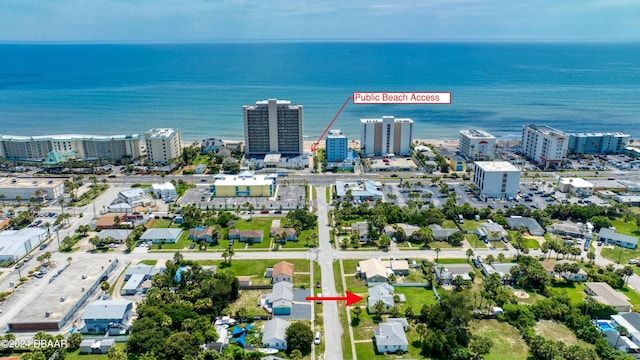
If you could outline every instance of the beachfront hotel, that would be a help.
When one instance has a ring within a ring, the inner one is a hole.
[[[380,119],[361,119],[361,139],[360,143],[361,149],[361,153],[367,156],[371,155],[376,156],[401,155],[399,156],[409,155],[411,151],[411,146],[413,139],[413,128],[414,120],[406,118],[396,118],[392,116],[384,116]]]
[[[182,155],[181,140],[181,135],[178,130],[170,128],[152,128],[144,136],[146,144],[147,156],[147,160],[152,163],[162,165],[168,164],[170,159],[177,158]]]
[[[474,173],[473,182],[478,188],[481,194],[489,198],[515,198],[518,193],[521,170],[509,162],[505,161],[476,161],[474,164]]]
[[[533,162],[543,165],[547,167],[552,164],[559,164],[566,158],[569,136],[563,132],[547,126],[538,126],[534,124],[524,125],[522,134],[521,149],[524,155]]]
[[[254,105],[243,105],[244,124],[245,152],[248,157],[257,156],[263,156],[267,154],[280,154],[284,156],[297,156],[303,154],[303,105],[292,105],[290,101],[273,99],[257,101]]]
[[[495,157],[496,137],[483,130],[477,130],[474,129],[470,130],[460,130],[459,147],[460,155],[470,160],[491,160]]]
[[[0,157],[10,160],[53,163],[71,160],[93,160],[120,161],[124,158],[129,158],[132,162],[144,155],[141,146],[142,136],[138,134],[118,135],[109,136],[65,134],[65,135],[31,136],[0,135]]]

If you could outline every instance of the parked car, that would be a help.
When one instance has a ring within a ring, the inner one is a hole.
[[[315,333],[314,344],[318,345],[319,343],[320,345],[321,340],[321,336],[319,331],[318,331]]]

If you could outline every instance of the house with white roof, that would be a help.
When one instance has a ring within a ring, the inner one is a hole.
[[[640,313],[632,312],[622,312],[611,316],[612,324],[614,326],[620,326],[624,327],[629,335],[627,336],[635,345],[635,349],[638,349],[638,346],[640,346]]]
[[[406,352],[408,347],[408,341],[402,323],[396,322],[389,323],[380,323],[378,328],[374,330],[374,336],[377,353],[394,353],[398,351]]]
[[[182,234],[183,230],[178,228],[151,228],[146,230],[140,238],[140,240],[145,241],[150,241],[155,244],[172,243],[176,243]]]
[[[278,318],[273,318],[265,323],[261,331],[262,335],[262,346],[266,348],[272,348],[280,350],[286,350],[287,346],[286,333],[286,329],[291,325],[288,321]]]
[[[143,206],[147,206],[152,203],[152,199],[150,199],[142,188],[133,188],[131,189],[124,190],[118,193],[118,202],[124,202],[128,204],[133,207]]]

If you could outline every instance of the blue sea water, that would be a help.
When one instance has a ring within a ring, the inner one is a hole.
[[[285,99],[304,105],[305,135],[313,141],[321,134],[347,97],[356,91],[452,91],[452,105],[348,105],[334,125],[352,138],[359,138],[359,119],[390,115],[413,118],[416,122],[414,138],[455,138],[460,129],[481,128],[501,137],[520,137],[522,125],[530,123],[546,124],[565,131],[624,131],[640,138],[640,46],[636,43],[592,44],[522,43],[296,42],[270,43],[165,44],[0,44],[0,134],[37,135],[63,133],[111,134],[140,133],[152,127],[177,127],[185,140],[195,140],[212,136],[240,140],[243,136],[242,106],[267,98]]]

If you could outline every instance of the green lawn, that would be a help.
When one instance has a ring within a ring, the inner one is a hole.
[[[627,222],[621,219],[616,219],[611,221],[612,225],[616,228],[616,232],[627,235],[634,236],[640,236],[640,231],[637,226],[635,220]]]
[[[358,263],[364,259],[350,259],[348,260],[342,260],[343,262],[344,273],[347,274],[355,274],[357,270]]]
[[[172,250],[181,250],[187,248],[192,242],[188,237],[188,231],[183,230],[182,234],[181,234],[176,243],[170,244],[153,244],[150,249],[155,250],[160,250],[158,249],[165,250],[169,249]],[[155,226],[155,221],[154,224]]]
[[[356,276],[345,276],[345,280],[347,288],[350,292],[362,294],[366,295],[368,292],[368,288],[365,284],[363,280],[355,277]],[[340,279],[336,280],[340,282]]]
[[[395,292],[405,294],[406,299],[406,303],[401,303],[400,306],[401,312],[404,313],[404,311],[407,307],[411,307],[413,309],[414,313],[419,314],[422,305],[429,305],[437,303],[437,301],[433,292],[431,289],[414,287],[410,288],[399,287],[395,288]]]
[[[624,288],[615,290],[627,296],[632,304],[635,305],[640,305],[640,294],[637,292],[633,290],[628,287],[624,287]]]
[[[541,247],[539,242],[535,239],[531,238],[524,238],[524,243],[527,248],[532,249],[538,249]]]
[[[209,156],[207,155],[200,154],[195,157],[192,162],[192,165],[207,164],[209,160]]]
[[[138,264],[142,264],[154,266],[157,264],[158,260],[154,260],[148,259],[146,260],[142,260],[138,262]]]
[[[433,250],[434,249],[438,248],[443,249],[458,249],[462,248],[462,245],[458,246],[454,246],[446,242],[439,241],[436,241],[429,243],[428,248]],[[421,245],[417,244],[414,245],[416,249],[419,249]]]
[[[491,320],[472,321],[470,324],[471,332],[473,334],[483,335],[491,339],[493,343],[490,353],[483,357],[487,360],[501,360],[505,359],[518,360],[525,360],[529,358],[529,348],[517,329],[507,323],[491,319]]]
[[[560,341],[561,342],[568,346],[573,345],[577,345],[588,348],[594,348],[594,345],[578,339],[574,333],[564,324],[553,320],[541,320],[534,327],[536,334],[541,336],[548,340]]]
[[[105,354],[80,354],[79,349],[70,353],[66,353],[64,358],[67,360],[107,360],[108,356]],[[125,349],[126,345],[126,343],[122,342],[120,343],[116,343],[116,345],[115,346],[120,348]]]
[[[605,247],[600,251],[602,256],[617,263],[623,264],[628,264],[629,260],[634,259],[638,259],[640,256],[640,250],[636,250],[628,249],[617,246],[613,248]]]
[[[475,230],[479,228],[481,224],[486,222],[486,220],[482,220],[478,221],[474,220],[465,220],[463,224],[460,224],[461,228],[467,231],[471,231]]]
[[[172,220],[168,219],[155,218],[153,222],[150,224],[149,228],[169,228],[172,223]]]
[[[568,282],[558,282],[556,283],[552,283],[552,287],[560,291],[566,292],[573,304],[583,303],[585,298],[586,294],[584,290],[584,283],[580,283],[576,282],[572,283]]]
[[[437,262],[437,263],[442,264],[463,264],[468,263],[466,258],[462,258],[458,259],[458,258],[453,259],[445,258],[439,258]]]
[[[252,282],[254,285],[261,284],[270,284],[270,279],[264,277],[264,272],[267,267],[272,267],[276,263],[283,260],[270,259],[258,260],[232,260],[230,266],[226,264],[223,260],[211,262],[216,265],[221,269],[226,269],[231,271],[237,276],[251,276]],[[309,260],[303,259],[286,259],[285,261],[294,264],[294,272],[310,272]],[[309,287],[309,274],[294,274],[294,286],[298,286],[305,285],[305,287]],[[302,283],[306,278],[306,284]]]

